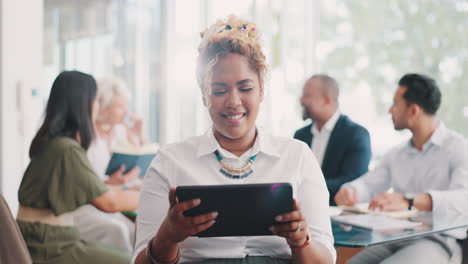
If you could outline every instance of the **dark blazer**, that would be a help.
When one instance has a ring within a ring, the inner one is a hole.
[[[334,201],[334,197],[342,185],[355,179],[367,172],[371,156],[370,136],[367,129],[350,120],[346,115],[341,115],[331,133],[321,167],[323,172],[330,195],[330,205],[336,205]],[[311,131],[312,124],[295,131],[294,138],[302,141],[310,146],[313,139]]]

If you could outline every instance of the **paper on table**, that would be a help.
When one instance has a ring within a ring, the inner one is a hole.
[[[335,216],[336,216],[340,215],[343,210],[343,209],[340,208],[336,206],[330,206],[329,209],[329,215],[330,217]]]
[[[396,229],[413,228],[422,224],[419,222],[413,222],[405,220],[397,219],[381,215],[359,214],[353,215],[346,215],[331,217],[334,221],[342,223],[356,226],[372,230],[389,230]]]
[[[375,215],[381,215],[390,217],[395,218],[405,218],[412,217],[417,215],[419,211],[415,208],[411,209],[412,210],[391,211],[378,211],[370,210],[368,209],[369,203],[359,203],[353,206],[345,206],[343,205],[338,207],[346,211],[349,211],[361,213]]]

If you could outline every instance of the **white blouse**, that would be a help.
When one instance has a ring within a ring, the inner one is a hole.
[[[87,151],[87,156],[90,161],[92,166],[96,173],[104,182],[108,177],[105,173],[111,157],[110,149],[123,142],[128,142],[125,126],[119,124],[119,125],[114,126],[113,137],[110,147],[107,141],[103,138],[96,134],[95,138]]]
[[[308,224],[311,239],[322,244],[328,249],[336,261],[336,255],[328,210],[328,191],[319,164],[308,146],[302,142],[292,139],[281,137],[274,137],[263,134],[259,130],[253,147],[239,157],[221,148],[211,131],[201,136],[194,137],[182,142],[168,145],[161,149],[159,153],[152,163],[144,179],[139,202],[136,233],[136,242],[132,264],[138,254],[155,234],[166,216],[169,206],[168,193],[171,186],[186,185],[209,185],[289,182],[293,187],[293,195],[300,203]],[[193,262],[216,258],[243,258],[247,256],[266,256],[291,259],[291,251],[284,238],[276,236],[254,236],[250,237],[222,237],[208,238],[190,237],[179,244],[181,256],[180,262]],[[258,154],[252,165],[253,173],[242,179],[235,179],[229,178],[220,173],[220,166],[214,153],[215,149],[219,151],[224,158],[225,162],[234,167],[241,167],[245,165],[250,156]]]

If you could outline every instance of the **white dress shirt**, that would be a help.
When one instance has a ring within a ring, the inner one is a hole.
[[[466,140],[460,135],[446,128],[441,122],[431,137],[423,146],[422,151],[417,150],[413,145],[411,140],[395,148],[383,157],[378,167],[359,178],[342,186],[351,186],[357,190],[360,202],[365,202],[370,200],[378,194],[386,191],[391,187],[398,193],[408,194],[421,193],[429,193],[432,198],[433,213],[441,215],[468,215],[468,145]],[[457,229],[447,233],[457,238],[462,239],[466,237],[466,229]]]
[[[338,109],[331,117],[323,126],[319,132],[316,121],[312,126],[311,131],[313,137],[311,145],[312,152],[314,153],[320,165],[322,165],[324,157],[330,136],[340,116],[340,112]]]
[[[194,137],[182,142],[169,145],[161,149],[158,155],[153,161],[143,183],[138,210],[136,242],[132,264],[138,254],[155,234],[166,216],[169,207],[168,194],[170,186],[187,185],[209,185],[289,182],[293,187],[293,195],[299,202],[309,225],[310,239],[322,244],[328,249],[335,260],[336,255],[328,210],[328,193],[322,172],[315,158],[307,145],[294,139],[265,135],[259,130],[253,147],[239,157],[221,148],[211,131],[202,136]],[[206,238],[190,237],[179,244],[181,256],[180,262],[193,262],[215,258],[243,258],[247,256],[267,256],[279,258],[291,258],[291,251],[284,238],[276,236],[222,237]],[[214,154],[215,149],[219,151],[227,163],[234,167],[243,167],[251,156],[258,155],[252,165],[253,173],[242,179],[235,179],[229,178],[220,173],[220,165]]]

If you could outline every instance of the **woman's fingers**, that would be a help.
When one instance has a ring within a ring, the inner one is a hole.
[[[290,239],[300,239],[304,237],[304,236],[303,232],[307,231],[306,221],[295,221],[293,222],[273,225],[271,229],[272,233],[273,233],[279,236]]]
[[[211,227],[215,222],[215,220],[211,220],[205,223],[193,226],[190,231],[190,236],[193,235],[195,235]]]
[[[141,171],[142,170],[138,167],[135,167],[131,169],[128,173],[124,174],[124,176],[132,180],[139,176],[139,175]]]
[[[289,222],[293,221],[302,220],[303,218],[302,212],[300,210],[297,210],[284,214],[279,215],[275,217],[275,221],[278,222]]]
[[[194,199],[185,201],[181,202],[178,202],[175,207],[179,214],[182,214],[183,212],[198,206],[200,205],[201,201],[200,199]]]
[[[176,187],[170,187],[169,196],[170,208],[173,208],[177,203],[176,191]]]
[[[187,217],[189,220],[190,224],[194,225],[200,225],[216,219],[218,215],[218,212],[212,212],[192,217]]]
[[[276,233],[289,232],[297,232],[304,228],[304,226],[302,226],[303,221],[295,221],[291,222],[279,224],[276,224],[272,226],[272,231],[273,229]]]

